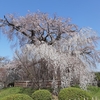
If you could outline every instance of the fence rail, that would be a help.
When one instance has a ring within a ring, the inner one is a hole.
[[[96,97],[92,97],[92,99],[90,100],[100,100],[100,99],[99,99]],[[85,100],[89,100],[91,99],[85,98],[83,99]],[[79,98],[77,99],[73,99],[75,100],[82,100]],[[71,100],[72,100],[72,99],[68,99]]]
[[[30,87],[34,84],[30,81],[15,81],[14,84],[14,86],[29,87]],[[38,84],[40,85],[40,88],[44,83],[46,87],[51,87],[52,83],[52,80],[47,80],[43,81],[35,82],[33,83]],[[58,87],[61,85],[61,81],[57,80],[56,80]]]

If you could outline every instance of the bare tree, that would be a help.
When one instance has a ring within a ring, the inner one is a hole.
[[[46,81],[48,80],[52,80],[53,78],[53,73],[52,75],[53,70],[52,68],[50,69],[48,68],[48,64],[47,60],[44,60],[46,59],[40,57],[39,55],[38,58],[36,54],[32,54],[34,53],[29,49],[26,47],[25,47],[21,49],[19,53],[18,49],[15,53],[14,60],[19,64],[15,66],[18,66],[16,67],[18,70],[17,74],[19,74],[21,78],[21,80],[28,80],[32,82],[33,82],[32,88],[34,85],[35,89],[37,86],[37,88],[41,88],[46,87]]]
[[[9,63],[11,61],[7,58],[9,57],[2,57],[1,55],[0,60],[0,67],[2,67]]]

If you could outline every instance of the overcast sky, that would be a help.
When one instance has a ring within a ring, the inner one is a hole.
[[[71,18],[71,23],[76,24],[79,28],[86,27],[90,27],[97,32],[98,36],[100,33],[100,0],[0,0],[0,18],[3,18],[4,15],[11,13],[16,14],[20,16],[23,16],[28,13],[28,10],[33,13],[34,12],[38,11],[38,10],[42,12],[47,13],[51,16],[56,13],[57,15],[65,18]],[[7,57],[12,58],[14,50],[13,51],[10,47],[11,44],[4,35],[3,36],[0,30],[0,56],[9,56]]]

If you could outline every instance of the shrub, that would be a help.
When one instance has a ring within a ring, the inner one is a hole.
[[[52,100],[52,96],[50,92],[47,90],[42,89],[40,90],[35,91],[32,95],[33,100]]]
[[[32,98],[25,94],[12,94],[14,95],[10,95],[3,98],[0,100],[32,100]]]
[[[51,93],[53,93],[53,88],[49,87],[45,87],[47,88],[40,88],[43,89],[47,90]]]
[[[70,87],[79,88],[81,87],[77,84]]]
[[[34,89],[29,88],[17,87],[8,87],[10,88],[5,88],[1,90],[0,89],[0,100],[1,100],[1,98],[2,98],[9,95],[14,94],[26,94],[30,96],[32,95],[32,93],[36,90]]]
[[[26,94],[30,96],[32,95],[32,93],[36,91],[36,89],[28,88],[21,88],[19,92],[21,94]]]
[[[70,100],[68,99],[72,100],[76,100],[74,99],[78,100],[79,97],[79,100],[84,100],[85,97],[85,100],[90,100],[92,99],[91,95],[85,91],[78,88],[75,88],[71,87],[69,88],[65,88],[60,91],[58,95],[58,99],[61,100]],[[87,98],[88,98],[89,99],[87,99]]]
[[[9,88],[5,88],[1,90],[0,89],[0,100],[1,100],[1,98],[2,98],[9,95],[13,94],[17,94],[20,93],[21,87],[11,87]]]

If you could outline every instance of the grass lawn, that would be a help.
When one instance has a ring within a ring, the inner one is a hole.
[[[98,97],[96,98],[100,99],[100,87],[92,86],[91,85],[88,89],[88,92],[94,97]]]
[[[21,93],[26,94],[30,96],[31,96],[31,95],[34,91],[29,88],[15,87],[9,87],[11,88],[7,88],[0,90],[0,99],[1,100],[1,98],[2,98],[11,94],[16,94]]]
[[[11,94],[15,94],[19,93],[26,94],[30,96],[32,95],[32,94],[35,90],[29,88],[15,87],[9,87],[11,88],[7,88],[0,90],[0,99],[1,100],[1,98],[2,98]],[[92,86],[88,88],[88,92],[94,97],[98,97],[96,98],[100,99],[100,87],[94,87]],[[54,96],[53,94],[53,100],[58,100],[57,96]]]
[[[13,88],[7,88],[0,90],[0,99],[3,97],[7,96],[11,94],[15,94],[19,93],[21,88],[19,87],[15,87]]]

